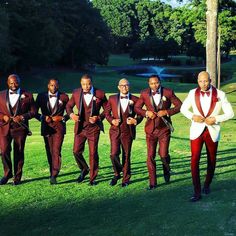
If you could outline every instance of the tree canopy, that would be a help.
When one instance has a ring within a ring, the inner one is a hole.
[[[6,1],[0,1],[0,27],[1,31],[0,40],[0,49],[1,53],[0,58],[1,70],[5,71],[10,68],[21,68],[25,69],[34,66],[50,66],[59,64],[76,67],[89,63],[106,64],[108,57],[109,48],[107,47],[109,39],[109,30],[99,12],[99,11],[92,7],[90,1],[84,0],[77,1],[75,0],[50,0],[52,1],[44,0],[10,0]]]
[[[117,52],[130,52],[133,59],[145,56],[164,57],[178,53],[185,53],[191,56],[204,57],[204,50],[206,42],[206,0],[193,0],[188,4],[180,7],[174,8],[160,0],[57,0],[12,0],[4,1],[0,0],[0,56],[1,72],[13,69],[25,69],[37,66],[49,66],[60,65],[74,67],[80,67],[89,64],[106,64],[110,51]],[[236,3],[232,0],[219,0],[219,26],[221,33],[221,48],[227,56],[231,50],[236,48]]]
[[[95,7],[100,10],[101,14],[111,30],[111,36],[116,39],[116,43],[120,40],[124,41],[124,36],[127,43],[123,43],[124,47],[128,46],[133,48],[131,52],[132,55],[143,55],[137,47],[143,47],[145,43],[149,44],[148,37],[156,38],[160,45],[164,43],[167,49],[168,47],[168,40],[174,40],[178,45],[180,52],[204,57],[203,53],[206,42],[206,0],[197,0],[189,1],[190,3],[177,8],[173,8],[159,0],[103,0],[93,0],[92,2]],[[226,55],[235,47],[236,37],[235,29],[236,31],[236,3],[232,0],[220,0],[219,9],[219,27],[221,30],[221,47],[224,51]],[[134,50],[138,50],[139,52],[134,52]],[[148,45],[145,46],[146,49]]]

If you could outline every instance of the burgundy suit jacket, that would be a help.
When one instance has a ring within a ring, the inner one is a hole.
[[[94,88],[94,92],[92,100],[91,116],[98,116],[99,118],[96,123],[96,124],[100,129],[100,130],[104,131],[103,123],[102,122],[105,117],[104,112],[105,108],[107,104],[107,99],[105,95],[104,91]],[[70,116],[71,113],[75,113],[73,111],[73,107],[76,106],[78,111],[77,115],[81,116],[83,101],[83,92],[82,88],[78,88],[73,91],[72,96],[68,102],[66,106],[66,111],[69,116]],[[82,122],[82,120],[79,121],[75,123],[74,132],[76,135],[77,133],[78,135],[80,122]],[[100,110],[102,106],[103,107],[103,111],[100,115]]]
[[[9,97],[8,93],[9,94],[8,90],[1,91],[0,94],[0,135],[3,136],[7,136],[8,133],[10,128],[10,123],[5,123],[3,120],[3,116],[6,115],[10,117],[12,116],[21,115],[24,117],[24,121],[20,122],[28,126],[28,120],[32,118],[36,115],[36,108],[34,100],[32,94],[22,89],[20,89],[20,95],[16,108],[15,114],[12,113],[10,107]],[[19,126],[18,131],[19,132],[25,132],[25,128]]]
[[[174,94],[173,90],[167,88],[161,87],[161,100],[158,106],[156,108],[153,98],[151,94],[151,90],[152,89],[148,88],[142,91],[139,99],[136,103],[134,109],[136,113],[144,117],[146,116],[146,111],[148,110],[153,112],[157,112],[160,110],[167,110],[168,114],[169,115],[164,117],[167,121],[171,123],[171,116],[179,112],[181,107],[182,103],[178,97]],[[166,125],[160,117],[157,117],[153,120],[148,118],[145,125],[145,132],[149,134],[153,132],[155,127],[159,129],[168,127]],[[143,109],[144,104],[146,107],[146,109]],[[174,107],[171,107],[173,103]]]
[[[127,129],[125,128],[129,129],[130,135],[133,139],[135,139],[136,133],[136,126],[134,125],[128,125],[126,124],[126,120],[129,116],[130,117],[134,118],[136,115],[134,108],[135,103],[138,101],[138,97],[135,96],[131,94],[129,94],[129,103],[127,107],[126,112],[125,110],[122,117],[122,114],[120,102],[120,94],[116,94],[111,96],[110,95],[105,111],[105,116],[107,120],[111,125],[111,129],[110,127],[111,132],[119,132],[120,127],[122,129]],[[112,122],[113,119],[119,119],[123,120],[124,124],[119,127],[113,125]],[[138,124],[142,121],[143,117],[141,116],[137,116],[137,124]]]
[[[43,93],[38,94],[37,98],[36,99],[37,113],[36,118],[41,121],[41,135],[45,136],[46,135],[52,134],[56,132],[60,132],[64,134],[66,133],[66,127],[65,123],[69,118],[68,114],[64,115],[64,110],[65,112],[66,105],[69,99],[68,95],[62,92],[58,92],[57,96],[57,100],[54,108],[52,109],[50,105],[48,94],[48,91]],[[45,117],[48,116],[62,116],[64,117],[63,121],[49,123],[45,122]],[[38,113],[40,107],[42,115]]]

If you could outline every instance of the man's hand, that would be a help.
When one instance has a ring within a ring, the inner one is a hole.
[[[63,120],[63,116],[53,116],[52,119],[54,122],[59,122]]]
[[[168,115],[167,110],[161,110],[157,112],[157,116],[160,117],[162,117]]]
[[[216,120],[215,117],[208,117],[205,119],[205,123],[208,125],[212,125],[215,124]]]
[[[70,117],[73,121],[78,122],[79,120],[79,116],[74,114],[75,113],[71,113],[70,116]]]
[[[199,123],[203,123],[205,120],[205,118],[199,115],[193,115],[192,120]]]
[[[45,120],[47,123],[51,123],[52,122],[52,118],[50,116],[46,116],[45,119]]]
[[[14,122],[19,123],[24,119],[22,115],[18,115],[12,118]]]
[[[127,119],[127,124],[130,125],[137,125],[137,120],[135,118],[129,117]]]
[[[91,116],[93,117],[89,117],[89,122],[92,124],[96,123],[97,119],[98,121],[98,116]]]
[[[6,115],[3,116],[3,120],[6,124],[7,123],[10,121],[10,117]]]
[[[120,119],[113,119],[112,122],[113,125],[117,127],[118,125],[119,127]]]
[[[155,119],[156,115],[154,112],[150,111],[146,111],[146,116],[151,119]]]

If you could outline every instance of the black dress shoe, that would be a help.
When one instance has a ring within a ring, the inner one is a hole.
[[[21,183],[21,181],[19,180],[14,180],[12,184],[15,186],[22,184]]]
[[[90,181],[89,184],[91,186],[95,186],[99,183],[98,182],[97,183],[94,179],[93,181]]]
[[[78,183],[84,182],[82,181],[86,178],[84,177],[90,172],[86,170],[87,171],[82,171],[80,175],[77,180]]]
[[[210,193],[210,187],[203,187],[202,192],[203,193],[207,195]]]
[[[125,183],[122,183],[121,187],[129,187],[127,186],[131,183],[127,182],[123,182]]]
[[[122,177],[119,175],[118,176],[114,176],[111,181],[110,184],[112,186],[116,185],[118,180]]]
[[[149,190],[153,190],[158,187],[156,186],[158,185],[148,185],[150,186],[146,189]]]
[[[2,179],[0,181],[0,185],[4,185],[7,184],[7,183],[9,179],[6,177],[2,177]]]
[[[52,176],[51,178],[50,176],[50,184],[53,185],[57,184],[57,182],[56,177]]]
[[[170,181],[170,173],[165,173],[167,174],[164,174],[165,183],[169,183]]]
[[[196,202],[200,200],[201,199],[201,195],[197,196],[199,195],[193,195],[190,199],[191,202]]]

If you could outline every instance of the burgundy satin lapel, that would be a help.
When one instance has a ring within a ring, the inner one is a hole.
[[[163,93],[163,88],[162,86],[160,90],[160,94],[161,96],[160,101],[157,108],[158,110],[162,109],[163,105],[163,99],[162,101]]]
[[[90,103],[92,105],[91,110],[90,116],[92,117],[93,115],[94,110],[95,112],[96,106],[96,100],[94,100],[94,96],[96,99],[96,90],[94,89],[93,93],[92,96],[93,94],[92,99]]]
[[[78,96],[78,112],[80,116],[82,109],[82,105],[83,99],[82,98],[83,90],[81,89],[79,89]]]
[[[50,114],[52,113],[51,106],[50,105],[48,92],[46,93],[45,94],[45,98],[47,102],[46,101],[48,112],[49,110]]]
[[[200,101],[200,88],[197,88],[195,92],[195,102],[198,109],[202,116],[205,117],[205,116],[202,109]]]
[[[10,105],[9,96],[9,90],[6,90],[6,105],[7,109],[9,112],[10,115],[11,113]]]
[[[128,107],[127,105],[129,114],[132,114],[133,112],[133,108],[132,110],[133,107],[130,103],[131,100],[132,102],[131,95],[129,92],[128,103]]]
[[[211,103],[210,108],[207,115],[206,116],[206,117],[210,116],[210,115],[213,111],[216,105],[217,97],[217,89],[216,88],[212,86],[212,90]]]
[[[150,102],[152,107],[153,107],[154,111],[157,112],[157,111],[154,101],[152,94],[151,89],[149,89],[149,96],[148,94]]]
[[[21,97],[23,93],[23,92],[20,88],[20,92],[18,100],[16,104],[17,108],[16,106],[16,111],[14,115],[15,115],[19,114],[21,103]]]
[[[116,97],[117,111],[118,116],[120,120],[121,115],[121,111],[119,110],[121,109],[120,106],[121,108],[120,101],[120,94],[118,93]]]

